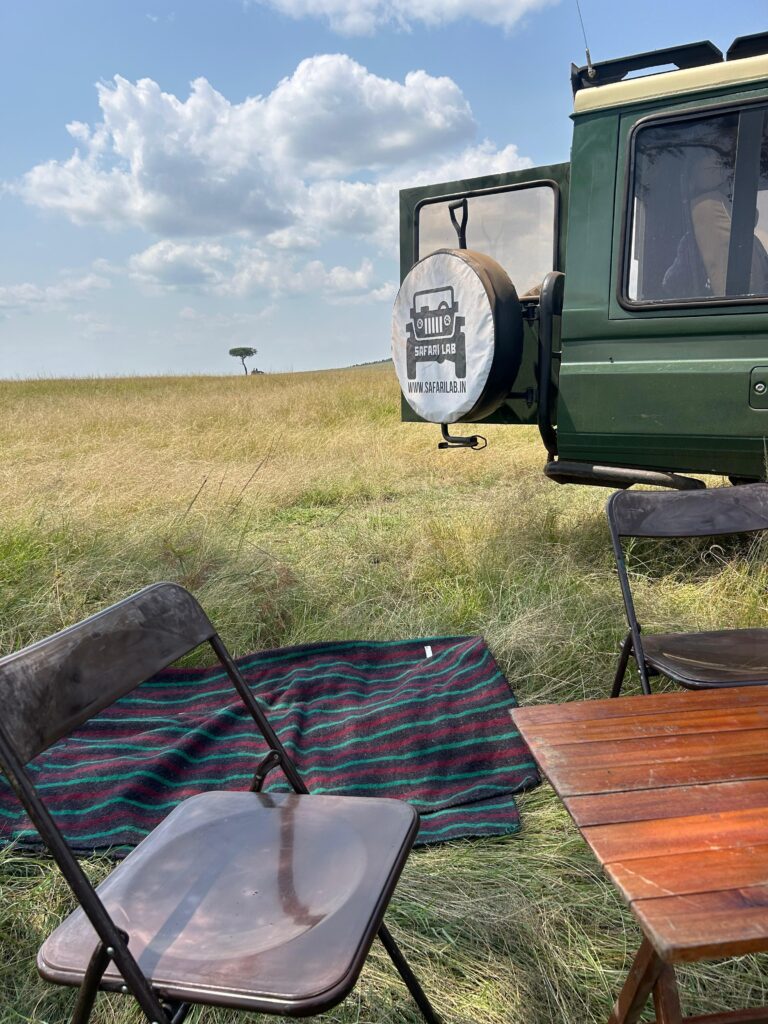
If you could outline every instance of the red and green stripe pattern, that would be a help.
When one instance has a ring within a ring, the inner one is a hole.
[[[468,836],[509,834],[520,827],[513,794],[538,783],[537,767],[508,714],[515,697],[481,637],[449,637],[399,642],[351,642],[318,644],[256,653],[237,662],[312,792],[402,798],[412,803],[422,815],[418,842],[428,843]],[[38,757],[30,766],[38,791],[75,851],[112,850],[117,856],[138,843],[181,799],[209,789],[246,789],[266,747],[222,669],[170,669],[142,685]],[[14,841],[23,848],[38,848],[40,841],[4,779],[0,775],[0,842]],[[288,789],[279,770],[270,775],[266,790]]]

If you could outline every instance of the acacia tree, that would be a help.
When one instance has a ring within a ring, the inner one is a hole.
[[[246,347],[236,347],[229,350],[229,355],[238,358],[242,361],[245,375],[248,375],[248,370],[246,364],[246,359],[254,357],[257,353],[256,348]]]

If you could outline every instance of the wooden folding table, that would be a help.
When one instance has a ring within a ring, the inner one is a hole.
[[[645,936],[610,1018],[610,1024],[634,1024],[649,997],[653,996],[658,1024],[678,1024],[682,1020],[673,963],[768,951],[768,685],[706,692],[685,692],[518,708],[511,714],[541,767],[605,871],[633,910]],[[768,1022],[768,1007],[695,1018],[710,1024]]]

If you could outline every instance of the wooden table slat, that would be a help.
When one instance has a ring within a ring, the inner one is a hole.
[[[686,896],[677,896],[638,900],[633,904],[633,908],[645,932],[665,959],[687,961],[757,952],[765,949],[765,937],[768,932],[768,884],[739,889],[723,890]]]
[[[692,733],[737,731],[768,727],[768,694],[765,704],[756,706],[752,704],[734,708],[691,709],[683,715],[678,711],[667,712],[650,715],[628,715],[616,718],[599,718],[563,723],[536,725],[536,732],[538,743],[546,742],[551,748],[556,749],[566,744],[591,743],[603,740],[620,740],[664,736],[670,737]]]
[[[765,706],[768,702],[768,686],[751,686],[695,692],[682,690],[663,694],[626,696],[616,699],[589,700],[559,704],[534,705],[512,709],[512,715],[516,723],[534,727],[547,724],[579,722],[615,718],[661,714],[677,711],[686,712],[693,706],[699,710],[747,706]]]
[[[687,814],[699,814],[755,807],[768,807],[768,778],[701,785],[688,785],[567,797],[563,802],[579,828],[585,826],[681,817]]]
[[[764,884],[768,879],[768,844],[696,852],[693,856],[685,853],[644,858],[638,857],[625,861],[613,861],[605,866],[606,873],[621,891],[628,903],[641,899],[715,891]],[[768,948],[768,933],[766,933],[766,948]]]
[[[747,846],[768,842],[765,807],[759,807],[639,822],[627,822],[581,827],[582,834],[600,863],[606,865],[612,862],[679,854],[694,854],[730,846]]]
[[[662,764],[651,763],[622,765],[619,757],[616,765],[574,769],[566,773],[550,771],[538,761],[560,798],[586,794],[653,789],[663,787],[720,783],[745,779],[768,779],[768,753],[758,755],[750,754],[733,757],[724,757],[714,750],[710,757],[701,760],[669,761]],[[536,749],[532,749],[539,761]],[[765,743],[768,749],[768,734]]]
[[[669,962],[768,950],[768,685],[700,693],[683,692],[514,710],[513,719],[542,769],[568,809],[608,875],[631,906],[658,953]]]
[[[766,752],[766,728],[739,731],[713,732],[629,739],[605,740],[589,743],[561,744],[549,747],[542,755],[544,765],[548,773],[557,772],[562,773],[588,766],[595,767],[615,765],[618,759],[623,765],[652,763],[657,764],[673,761],[728,757]]]

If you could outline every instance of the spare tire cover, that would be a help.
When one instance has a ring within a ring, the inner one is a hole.
[[[521,308],[514,286],[503,268],[493,258],[473,250],[436,250],[415,264],[404,279],[395,301],[392,324],[392,356],[401,388],[410,407],[424,419],[438,423],[476,420],[492,414],[512,388],[522,357],[523,328]]]

